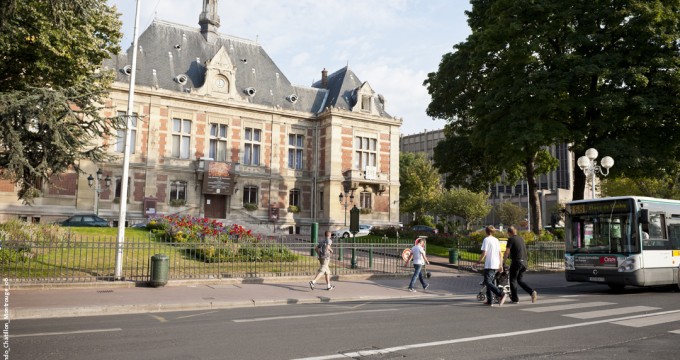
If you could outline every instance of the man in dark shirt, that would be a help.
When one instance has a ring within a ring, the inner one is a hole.
[[[525,243],[523,238],[517,234],[517,229],[513,226],[509,226],[508,231],[509,239],[508,239],[503,259],[504,261],[509,257],[511,261],[509,272],[511,294],[510,295],[510,300],[514,303],[518,303],[517,285],[521,286],[526,292],[530,294],[532,303],[535,303],[537,299],[537,292],[527,285],[523,280],[523,275],[527,268],[528,257]]]

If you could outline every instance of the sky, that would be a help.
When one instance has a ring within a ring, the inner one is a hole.
[[[403,119],[401,133],[407,135],[444,128],[445,121],[428,117],[425,112],[431,99],[423,83],[428,73],[436,71],[443,55],[452,51],[454,45],[465,40],[470,33],[465,12],[472,7],[467,0],[252,0],[245,1],[220,0],[218,6],[221,33],[258,42],[294,85],[309,86],[320,78],[323,67],[332,73],[348,65],[361,81],[367,81],[375,91],[385,97],[387,113]],[[141,0],[139,34],[150,25],[154,18],[199,28],[198,21],[202,6],[202,0]],[[108,0],[109,5],[115,5],[121,14],[124,36],[120,46],[126,50],[133,41],[136,0]]]

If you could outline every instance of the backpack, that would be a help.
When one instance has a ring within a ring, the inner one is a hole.
[[[318,256],[318,258],[326,258],[327,256],[327,240],[324,239],[324,240],[318,243],[316,247],[316,251]]]

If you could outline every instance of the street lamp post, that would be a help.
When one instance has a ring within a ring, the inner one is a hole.
[[[598,165],[596,159],[598,156],[598,150],[591,148],[586,151],[585,156],[578,157],[577,163],[586,176],[591,176],[591,193],[593,200],[595,197],[595,177],[598,172],[604,176],[608,176],[609,170],[614,164],[613,158],[606,156],[601,159],[600,165]]]
[[[94,205],[96,214],[98,217],[98,204],[100,195],[103,190],[109,188],[111,184],[111,179],[108,175],[104,180],[104,188],[101,187],[101,181],[103,176],[103,172],[99,168],[96,173],[96,177],[93,177],[91,173],[87,179],[89,187],[94,189],[95,193]]]
[[[348,193],[346,190],[344,193],[340,193],[339,198],[340,203],[344,206],[345,212],[344,222],[344,226],[347,226],[347,210],[348,206],[352,205],[354,201],[353,189]]]

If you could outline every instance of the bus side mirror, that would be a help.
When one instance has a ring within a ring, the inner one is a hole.
[[[647,209],[641,209],[640,212],[639,219],[639,223],[644,224],[649,224],[650,220],[649,215],[649,210]]]

